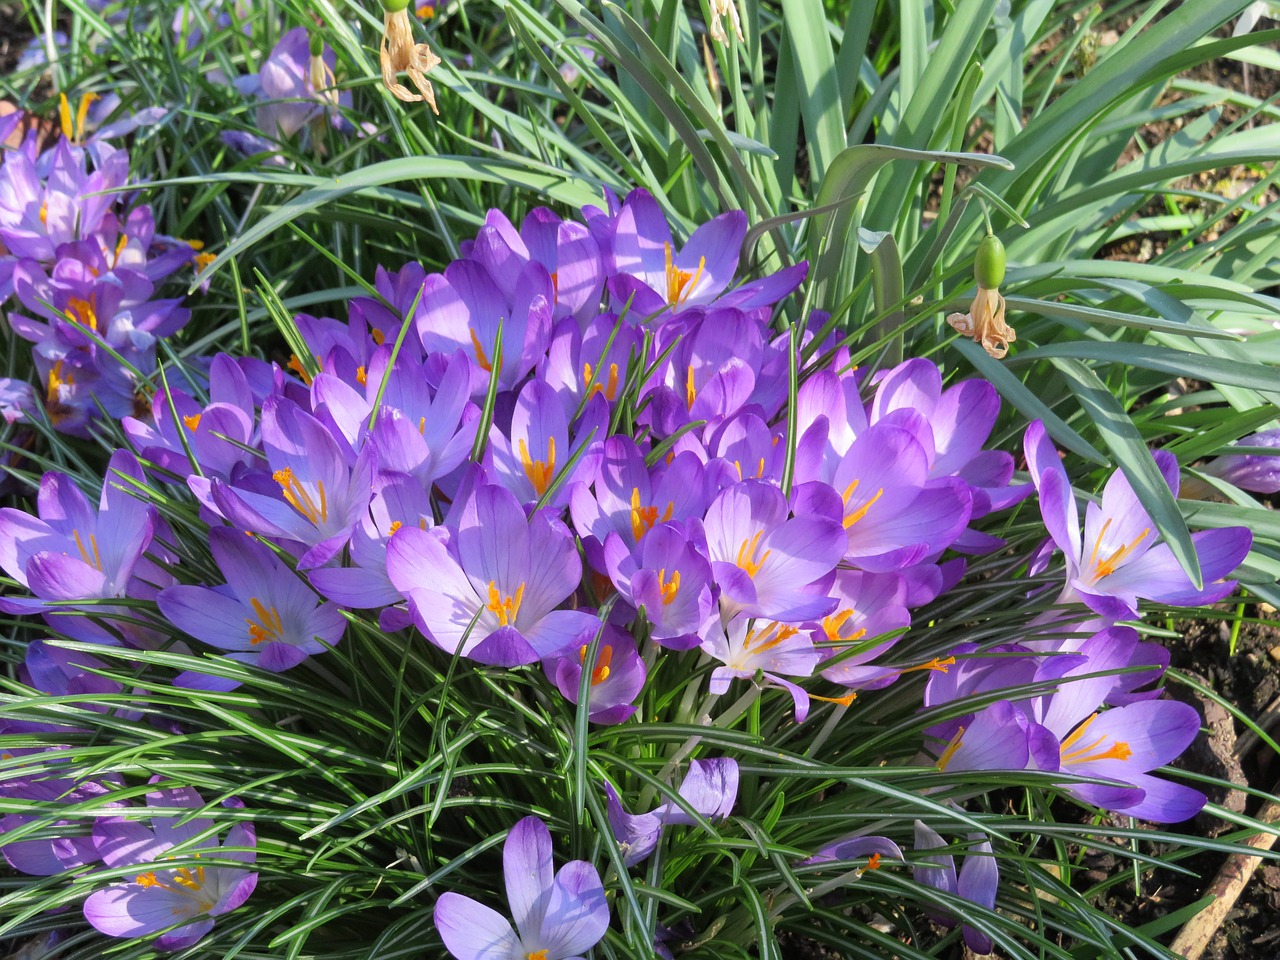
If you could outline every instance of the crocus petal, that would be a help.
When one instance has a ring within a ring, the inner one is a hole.
[[[561,868],[550,887],[546,911],[537,944],[546,950],[548,956],[565,957],[581,954],[596,944],[604,935],[609,925],[609,911],[600,877],[594,866],[586,861],[571,861]]]
[[[494,910],[472,899],[453,892],[447,892],[441,895],[434,908],[434,922],[447,949],[458,960],[509,960],[520,953],[520,942],[509,922]]]
[[[523,940],[528,941],[541,930],[553,881],[552,843],[549,830],[541,820],[534,816],[527,816],[511,828],[503,847],[503,862],[506,891],[516,926]]]

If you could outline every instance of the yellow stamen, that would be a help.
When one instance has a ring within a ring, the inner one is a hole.
[[[384,332],[377,328],[372,328],[370,331],[370,336],[376,346],[380,346],[385,342],[386,336]]]
[[[204,891],[206,881],[204,867],[198,865],[194,870],[184,867],[175,869],[168,882],[159,878],[155,871],[149,871],[135,876],[134,882],[145,889],[156,887],[181,895],[195,901],[196,908],[201,913],[209,913],[217,903]],[[184,912],[176,907],[173,912],[178,915]]]
[[[1072,749],[1099,715],[1095,712],[1085,720],[1061,743],[1060,754],[1062,765],[1075,764],[1106,759],[1129,760],[1133,752],[1126,741],[1115,741],[1109,748],[1097,750],[1106,739],[1105,735],[1096,739],[1084,746]]]
[[[80,536],[78,530],[73,530],[73,537],[76,543],[82,559],[87,564],[101,571],[103,569],[95,534],[89,534],[89,541],[92,548],[92,559]]]
[[[822,623],[823,630],[828,640],[850,642],[858,640],[867,633],[865,629],[859,629],[847,638],[840,635],[847,621],[856,614],[854,609],[848,608],[835,613],[823,618]]]
[[[532,952],[526,954],[526,960],[547,960],[548,949],[541,949],[540,950]]]
[[[698,268],[694,271],[685,271],[675,266],[671,244],[667,242],[664,246],[665,256],[665,273],[667,285],[667,301],[672,306],[678,306],[687,300],[697,286],[705,268],[706,258],[701,256]]]
[[[638,543],[641,539],[659,520],[658,507],[642,505],[639,488],[633,488],[631,499],[631,524],[634,538]],[[669,502],[661,518],[663,522],[670,520],[673,514],[674,502]]]
[[[88,92],[82,98],[77,109],[75,139],[78,141],[83,139],[87,114],[91,105],[100,98],[97,93]]]
[[[821,701],[834,703],[846,707],[850,705],[857,697],[856,692],[851,692],[843,696],[833,698],[810,694],[810,698]]]
[[[664,606],[670,605],[676,599],[680,584],[680,572],[675,570],[670,581],[666,580],[665,568],[659,569],[658,582],[659,590],[662,596],[662,601]]]
[[[686,387],[686,395],[687,407],[690,411],[696,400],[696,393],[694,367],[691,363],[687,368]]]
[[[760,529],[751,537],[743,541],[739,549],[736,560],[736,565],[742,569],[751,577],[755,576],[771,554],[771,550],[765,550],[764,554],[757,560],[756,555],[764,530]]]
[[[198,428],[202,415],[199,413],[182,417],[183,422],[188,432],[194,433]]]
[[[525,439],[519,440],[519,452],[521,463],[526,475],[538,495],[542,496],[548,488],[555,473],[556,454],[554,437],[549,437],[548,442],[548,453],[546,461],[535,461],[531,459]]]
[[[298,480],[289,467],[273,472],[273,479],[280,485],[284,499],[311,523],[316,524],[327,520],[327,500],[323,480],[316,483],[319,500],[318,504],[303,484]]]
[[[879,488],[877,492],[862,506],[850,513],[845,515],[843,522],[843,526],[848,529],[864,518],[872,506],[882,497],[884,492],[883,488]],[[856,491],[860,483],[860,479],[854,479],[844,490],[842,497],[846,507]]]
[[[596,660],[596,666],[591,675],[591,685],[595,686],[605,681],[611,675],[612,645],[605,644],[600,647]],[[582,645],[580,649],[580,662],[585,662],[588,651],[589,645]]]
[[[525,586],[524,582],[520,583],[514,594],[504,598],[499,591],[495,581],[490,581],[488,589],[488,599],[487,608],[497,616],[500,626],[512,626],[517,618],[522,601]]]
[[[960,747],[965,730],[965,727],[960,727],[950,742],[937,762],[937,768],[940,772],[945,771],[947,767]]]
[[[944,674],[949,672],[949,668],[955,664],[955,658],[952,656],[944,658],[935,658],[923,664],[902,669],[898,673],[903,673],[921,670],[926,670],[939,672]]]
[[[255,646],[265,641],[282,639],[283,627],[282,619],[275,607],[267,607],[256,597],[250,599],[250,603],[257,617],[256,621],[250,618],[245,618],[251,644]]]
[[[307,371],[302,362],[296,354],[291,354],[290,359],[286,366],[286,369],[294,370],[299,376],[306,386],[310,386],[313,381],[312,375]]]
[[[743,653],[749,652],[757,655],[775,647],[799,632],[799,628],[791,625],[770,622],[759,630],[748,630],[745,635],[743,643]]]
[[[881,854],[877,853],[873,853],[868,859],[868,862],[865,868],[867,870],[874,870],[880,868]]]
[[[202,271],[215,261],[217,255],[210,253],[197,253],[194,258],[196,272]]]
[[[601,391],[611,403],[616,397],[619,379],[618,367],[616,363],[610,363],[608,376],[604,385],[596,381],[591,363],[583,363],[584,370],[583,377],[588,399]]]
[[[365,366],[358,366],[356,373],[356,381],[362,386],[367,386],[367,371]]]
[[[478,365],[486,372],[492,372],[492,365],[475,331],[471,329],[469,332]]]
[[[71,114],[69,101],[65,93],[59,93],[59,113],[61,130],[68,140],[74,142],[74,127]]]
[[[198,252],[204,249],[205,243],[198,239],[185,240],[192,250]]]
[[[48,211],[48,203],[46,201],[42,203],[39,213],[41,224],[47,227]]]
[[[94,302],[96,298],[92,294],[89,300],[73,297],[68,299],[67,314],[73,322],[81,326],[94,331],[98,331],[98,320]]]
[[[1099,580],[1111,574],[1132,554],[1151,532],[1149,528],[1145,528],[1132,543],[1123,544],[1102,560],[1098,561],[1098,555],[1101,549],[1102,543],[1108,529],[1112,522],[1112,518],[1108,518],[1104,523],[1095,540],[1090,559],[1090,565],[1095,567],[1095,580]]]

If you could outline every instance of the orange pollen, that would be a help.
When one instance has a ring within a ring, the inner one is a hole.
[[[596,660],[596,665],[591,675],[591,685],[595,686],[605,681],[611,675],[612,645],[605,644],[600,647]],[[585,662],[588,651],[590,645],[582,645],[580,649],[580,662]]]
[[[864,518],[873,505],[882,497],[884,492],[883,488],[879,488],[877,492],[864,504],[852,512],[845,515],[843,522],[843,526],[848,529]],[[842,499],[847,506],[860,484],[860,479],[855,479],[847,486],[842,495]]]
[[[194,433],[198,428],[202,415],[199,413],[182,417],[182,420],[188,432]]]
[[[743,541],[739,549],[736,560],[736,565],[742,569],[751,577],[755,576],[771,554],[771,550],[765,550],[764,554],[757,560],[756,556],[764,530],[760,529],[751,537]]]
[[[403,525],[403,521],[393,521],[390,525],[389,530],[389,534],[394,535]]]
[[[73,536],[82,559],[87,564],[102,572],[102,563],[95,534],[89,534],[88,538],[92,551],[92,558],[82,541],[78,530],[73,530]]]
[[[267,607],[256,597],[250,599],[250,603],[258,619],[244,618],[248,628],[249,639],[253,646],[268,640],[279,640],[283,633],[283,626],[282,619],[275,607]]]
[[[695,374],[693,365],[691,364],[687,367],[686,388],[686,394],[687,408],[691,410],[696,400]]]
[[[758,654],[775,647],[799,632],[799,627],[772,622],[760,630],[748,630],[743,640],[743,651]],[[759,641],[758,645],[752,647]]]
[[[960,747],[965,729],[964,727],[960,727],[938,760],[936,766],[939,771],[945,771],[957,751]]]
[[[616,399],[619,378],[618,373],[618,367],[616,363],[610,363],[609,372],[604,385],[597,382],[591,364],[584,362],[583,369],[583,377],[588,399],[598,393],[603,393],[608,401],[612,402]]]
[[[881,856],[879,853],[873,853],[868,859],[865,869],[868,870],[874,870],[880,868]]]
[[[500,626],[512,626],[517,618],[522,601],[525,586],[523,582],[518,586],[514,594],[504,598],[499,591],[495,581],[490,581],[488,588],[488,599],[487,608],[496,615]]]
[[[89,300],[74,297],[69,299],[66,312],[73,322],[83,327],[96,331],[98,330],[98,320],[94,304],[95,298],[91,296]]]
[[[555,473],[556,454],[554,437],[549,437],[548,442],[548,453],[546,461],[535,461],[531,459],[525,439],[519,440],[519,452],[521,463],[526,475],[538,495],[542,496],[548,488]]]
[[[1085,720],[1060,744],[1060,755],[1062,764],[1074,764],[1107,759],[1128,760],[1132,755],[1132,751],[1128,743],[1123,741],[1115,741],[1109,748],[1098,750],[1107,737],[1100,737],[1084,746],[1072,749],[1082,738],[1098,715],[1096,711]]]
[[[296,372],[305,385],[310,386],[313,381],[313,377],[305,368],[301,361],[296,354],[291,354],[290,359],[285,368]]]
[[[303,484],[298,480],[289,467],[273,472],[273,479],[280,485],[284,499],[311,523],[316,524],[327,520],[327,499],[323,481],[318,481],[316,485],[319,500],[318,504]]]
[[[659,520],[659,512],[657,506],[643,506],[639,489],[634,487],[631,499],[631,525],[634,538],[638,543],[642,538]],[[670,520],[673,514],[674,503],[670,501],[660,519],[664,522]]]
[[[1112,522],[1110,517],[1104,523],[1096,538],[1090,559],[1090,564],[1095,567],[1095,580],[1099,580],[1113,573],[1131,555],[1150,533],[1150,528],[1145,528],[1132,543],[1123,544],[1102,560],[1098,560],[1103,538]]]
[[[664,246],[665,254],[665,273],[667,285],[667,300],[671,306],[679,306],[690,296],[697,285],[705,269],[706,258],[701,256],[698,268],[694,271],[685,271],[675,266],[671,244],[667,242]]]
[[[823,630],[828,640],[833,641],[845,639],[851,640],[859,638],[865,634],[865,630],[858,631],[855,636],[848,638],[842,638],[840,633],[846,623],[855,613],[855,609],[849,608],[823,618],[822,623]]]
[[[815,695],[811,694],[810,698],[825,702],[829,702],[841,705],[847,707],[857,698],[856,692],[851,692],[843,696],[834,698]]]
[[[357,382],[362,386],[367,386],[367,371],[365,366],[358,366],[355,376]]]
[[[202,271],[216,260],[216,255],[211,253],[197,253],[194,258],[195,267],[197,272]]]
[[[540,949],[540,950],[527,953],[525,960],[547,960],[548,949]]]
[[[923,670],[936,671],[944,674],[949,672],[949,668],[955,664],[955,658],[952,656],[944,658],[935,658],[925,663],[912,667],[905,668],[899,671],[901,673]]]
[[[370,335],[375,345],[380,346],[385,342],[386,336],[384,332],[377,328],[371,328]]]
[[[669,581],[665,579],[666,577],[665,568],[659,570],[658,580],[658,584],[664,606],[670,605],[676,599],[680,584],[680,572],[676,570]]]
[[[471,340],[478,365],[486,372],[492,372],[492,365],[475,331],[469,330]]]

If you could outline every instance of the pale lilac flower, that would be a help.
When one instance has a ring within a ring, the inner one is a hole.
[[[140,820],[122,816],[97,818],[92,835],[98,854],[109,868],[138,866],[134,877],[112,883],[89,896],[84,905],[85,918],[99,931],[110,936],[135,938],[160,933],[156,946],[167,951],[193,945],[214,928],[214,919],[241,906],[254,890],[259,875],[249,868],[256,862],[256,836],[252,823],[240,821],[231,827],[221,845],[213,831],[215,821],[203,816],[181,822],[182,817],[153,815],[150,829]],[[192,787],[158,788],[147,794],[148,807],[201,809],[207,804]],[[230,798],[221,804],[228,809],[243,808],[242,802]],[[204,839],[192,839],[205,832]],[[170,852],[182,845],[179,853]]]
[[[605,781],[608,817],[626,867],[633,866],[647,858],[656,848],[664,827],[668,825],[692,825],[697,822],[677,803],[672,800],[662,804],[649,813],[634,815],[627,812],[618,793],[611,783]],[[708,820],[722,819],[730,815],[736,802],[739,783],[739,769],[736,760],[724,757],[691,761],[689,769],[678,790],[679,796],[701,817]]]
[[[609,910],[597,870],[587,861],[572,861],[554,872],[550,831],[541,820],[532,816],[520,820],[509,833],[502,852],[507,895],[515,927],[496,911],[468,897],[452,892],[443,893],[435,905],[434,921],[447,949],[458,960],[568,960],[580,957],[603,937],[609,925]]]

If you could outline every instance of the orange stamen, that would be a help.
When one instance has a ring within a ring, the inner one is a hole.
[[[664,606],[670,605],[676,599],[680,584],[680,572],[675,570],[670,581],[666,580],[665,568],[659,569],[658,584]]]
[[[531,459],[525,439],[519,441],[519,452],[521,463],[526,475],[538,495],[542,496],[548,488],[555,473],[556,454],[554,437],[549,437],[548,442],[548,453],[546,461],[535,461]]]
[[[284,499],[311,523],[316,524],[327,520],[327,499],[323,481],[318,481],[316,485],[319,499],[318,505],[305,486],[298,480],[289,467],[273,472],[273,479],[280,485]]]
[[[760,529],[751,537],[743,541],[737,554],[736,565],[745,571],[751,577],[755,576],[771,554],[771,550],[765,550],[764,554],[757,561],[756,554],[759,548],[759,544],[764,531]]]
[[[487,608],[496,615],[500,626],[509,626],[513,625],[518,615],[525,588],[525,583],[520,583],[514,594],[504,598],[499,591],[495,581],[491,580],[488,589],[488,599]]]

